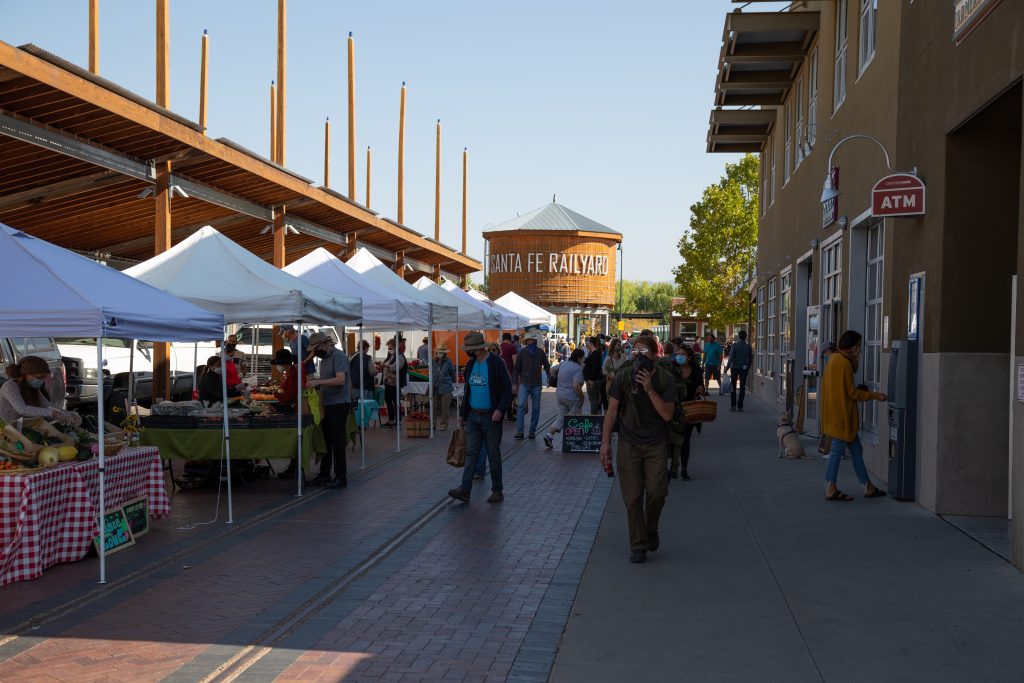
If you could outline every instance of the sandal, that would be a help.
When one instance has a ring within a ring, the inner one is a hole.
[[[850,501],[854,500],[853,496],[846,494],[841,491],[837,489],[830,495],[826,497],[826,500],[831,501]]]
[[[883,497],[887,495],[886,491],[880,489],[876,487],[871,493],[864,495],[864,498],[870,498]]]

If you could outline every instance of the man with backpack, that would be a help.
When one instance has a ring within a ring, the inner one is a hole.
[[[603,423],[600,462],[609,471],[611,467],[611,433],[619,419],[618,456],[619,482],[627,512],[631,554],[630,561],[634,563],[646,562],[648,552],[656,551],[660,545],[658,526],[668,489],[667,463],[669,434],[668,423],[673,419],[677,397],[675,380],[668,370],[655,362],[657,357],[657,341],[650,335],[640,335],[634,344],[635,360],[627,363],[617,373],[609,391],[609,407]]]

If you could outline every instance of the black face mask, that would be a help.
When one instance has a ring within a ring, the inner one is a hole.
[[[649,370],[653,369],[654,365],[654,360],[648,356],[650,355],[638,354],[636,362],[636,367],[641,370]]]
[[[327,351],[321,350],[319,350],[314,353],[316,357],[321,359],[326,358],[327,354],[328,355]]]
[[[225,345],[225,350],[227,353],[231,353],[235,351],[236,347],[236,344],[230,343],[226,344]]]

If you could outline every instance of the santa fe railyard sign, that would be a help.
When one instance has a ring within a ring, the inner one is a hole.
[[[887,176],[878,181],[872,189],[872,217],[894,217],[919,216],[925,214],[925,185],[916,175],[900,173]]]
[[[489,273],[553,273],[603,276],[609,273],[609,257],[595,254],[528,252],[530,253],[518,253],[490,254],[488,258]]]

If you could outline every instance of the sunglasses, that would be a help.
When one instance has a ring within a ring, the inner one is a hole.
[[[639,354],[648,355],[652,354],[652,352],[649,348],[643,347],[638,347],[634,350]]]

